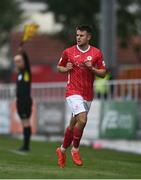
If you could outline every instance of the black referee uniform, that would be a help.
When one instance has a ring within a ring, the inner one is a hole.
[[[24,68],[19,70],[18,77],[17,75],[16,92],[17,101],[16,103],[17,107],[17,111],[21,120],[25,120],[30,118],[32,111],[32,106],[31,89],[31,74],[29,60],[27,55],[24,51],[20,54],[23,58],[24,62]],[[29,150],[29,146],[31,133],[31,128],[30,126],[26,127],[28,126],[24,127],[23,128],[23,137],[24,137],[23,141],[23,145],[19,150],[23,151],[27,151]]]

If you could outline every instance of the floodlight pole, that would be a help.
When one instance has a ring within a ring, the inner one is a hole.
[[[101,18],[100,35],[100,48],[101,48],[104,55],[104,59],[106,64],[108,68],[113,69],[115,69],[117,67],[116,52],[116,0],[101,0]]]

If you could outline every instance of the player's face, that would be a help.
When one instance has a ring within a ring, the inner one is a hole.
[[[83,46],[88,44],[91,38],[91,36],[87,31],[83,31],[77,30],[76,33],[76,37],[77,45],[79,46]]]
[[[16,55],[14,58],[14,62],[17,69],[23,69],[24,67],[24,61],[22,56],[20,55]]]

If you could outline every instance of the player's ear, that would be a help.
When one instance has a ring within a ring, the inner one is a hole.
[[[92,37],[91,34],[88,34],[88,40],[91,40]]]

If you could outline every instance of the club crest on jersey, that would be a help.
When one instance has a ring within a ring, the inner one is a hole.
[[[92,56],[87,56],[87,61],[91,61],[92,60]]]

